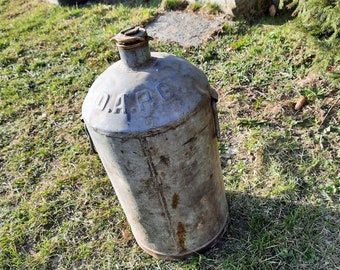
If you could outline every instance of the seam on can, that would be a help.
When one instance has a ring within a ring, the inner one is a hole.
[[[210,108],[208,109],[212,111],[209,113],[213,113],[212,110],[210,103],[211,103],[211,99],[208,95],[207,98],[203,100],[199,103],[195,109],[190,112],[185,116],[181,118],[169,123],[162,126],[151,128],[152,129],[146,131],[126,132],[107,132],[94,127],[92,127],[93,130],[98,133],[109,137],[120,138],[142,137],[147,137],[156,135],[168,131],[169,129],[173,129],[179,126],[185,122],[190,118],[202,111],[202,107],[204,108]],[[202,105],[205,103],[209,104],[209,107],[208,106],[206,107]]]
[[[163,187],[162,181],[159,176],[152,161],[152,156],[149,150],[148,146],[148,142],[146,138],[139,138],[138,140],[140,143],[143,153],[146,157],[147,159],[147,163],[154,182],[154,184],[157,190],[158,197],[166,218],[169,233],[176,247],[177,243],[174,236],[173,225],[171,219],[171,218],[167,205],[166,200],[164,196]]]

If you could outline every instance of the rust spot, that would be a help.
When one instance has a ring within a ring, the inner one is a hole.
[[[169,166],[170,161],[168,157],[164,156],[160,156],[160,162],[166,165],[167,166]]]
[[[181,250],[179,251],[182,252],[186,251],[185,243],[186,239],[186,229],[184,224],[180,222],[179,222],[177,226],[177,231],[178,243]]]
[[[172,208],[175,209],[177,208],[179,200],[179,197],[177,193],[176,192],[173,196],[172,201]]]

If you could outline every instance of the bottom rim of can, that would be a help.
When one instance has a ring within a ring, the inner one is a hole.
[[[170,255],[172,254],[164,254],[148,248],[138,243],[141,248],[147,253],[152,256],[161,259],[172,260],[176,260],[183,259],[190,256],[190,255],[203,253],[203,252],[207,251],[210,247],[214,245],[219,238],[223,236],[226,232],[230,222],[229,211],[226,216],[226,219],[223,225],[218,233],[210,240],[209,241],[198,248],[184,253],[176,254]]]

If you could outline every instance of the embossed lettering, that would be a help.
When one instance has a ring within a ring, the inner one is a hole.
[[[110,95],[106,93],[101,93],[97,100],[96,106],[99,110],[104,111],[104,109],[107,113],[120,114],[127,114],[128,121],[132,120],[131,119],[131,114],[137,113],[142,111],[144,112],[150,108],[150,107],[160,105],[157,103],[162,103],[162,101],[167,101],[173,98],[175,95],[174,89],[170,86],[163,82],[158,83],[149,88],[145,86],[136,89],[127,90],[123,93]]]
[[[173,91],[167,84],[163,83],[159,83],[156,88],[159,93],[164,100],[168,100],[172,98],[174,95]]]
[[[140,110],[143,111],[145,110],[145,104],[153,101],[152,100],[149,90],[141,90],[136,93],[136,97]]]
[[[119,94],[121,95],[118,95],[115,101],[113,112],[115,114],[124,114],[126,113],[125,106],[125,98],[124,94]]]
[[[102,111],[104,110],[109,100],[110,96],[108,94],[104,93],[102,93],[101,97],[100,95],[97,101],[97,108]]]

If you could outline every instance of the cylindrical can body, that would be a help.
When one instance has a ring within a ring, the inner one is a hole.
[[[181,258],[205,248],[214,242],[224,231],[229,220],[228,211],[219,158],[214,114],[212,106],[211,90],[204,74],[185,60],[168,54],[152,53],[152,61],[146,66],[137,70],[129,70],[119,62],[112,66],[100,76],[91,88],[83,106],[83,117],[93,143],[109,176],[138,244],[148,253],[161,258]]]

